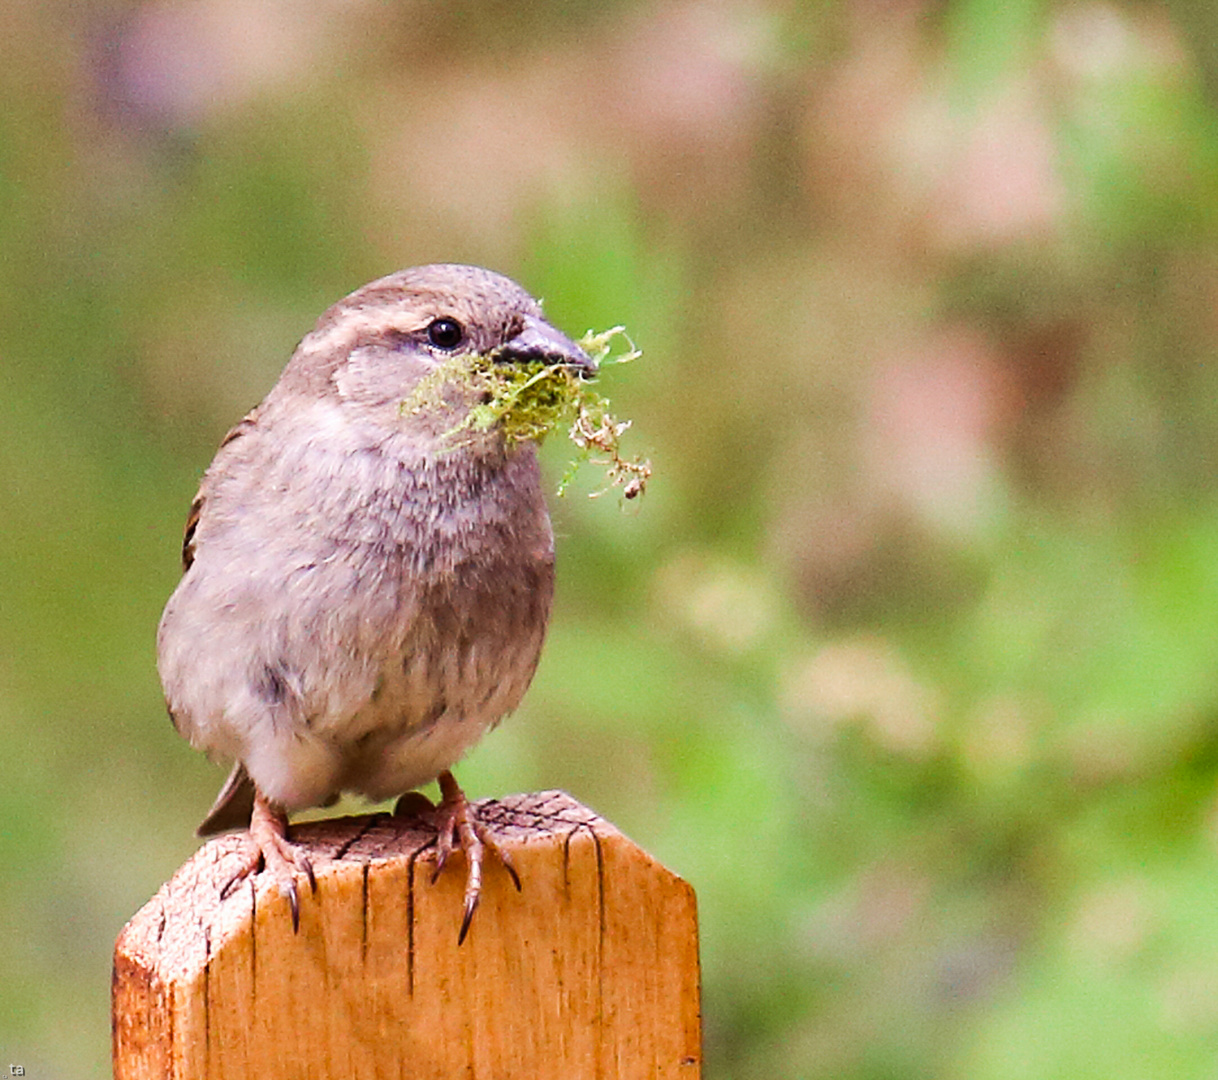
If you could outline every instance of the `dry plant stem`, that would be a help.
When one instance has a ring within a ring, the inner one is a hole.
[[[302,872],[306,875],[312,891],[316,892],[316,880],[311,863],[302,849],[287,839],[287,816],[283,810],[265,798],[260,792],[256,792],[246,843],[245,861],[222,890],[222,896],[227,897],[239,883],[264,868],[270,873],[289,902],[294,933],[299,931],[299,898],[296,883],[296,872]]]

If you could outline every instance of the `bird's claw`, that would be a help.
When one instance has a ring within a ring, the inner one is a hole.
[[[296,878],[298,872],[304,874],[314,894],[317,890],[317,882],[312,863],[301,847],[287,840],[287,816],[258,794],[256,798],[248,832],[244,841],[243,861],[220,891],[221,900],[228,898],[239,884],[263,870],[269,872],[288,901],[294,933],[299,931],[300,904]]]
[[[459,946],[465,940],[480,900],[482,886],[484,853],[487,849],[493,852],[510,876],[517,891],[521,891],[521,881],[511,856],[495,838],[487,825],[479,819],[452,774],[446,771],[439,778],[442,798],[440,804],[424,814],[414,813],[431,820],[437,830],[435,867],[430,880],[433,884],[437,881],[454,849],[458,847],[465,852],[467,867],[462,920],[458,936]],[[402,812],[405,808],[401,802],[397,812]]]

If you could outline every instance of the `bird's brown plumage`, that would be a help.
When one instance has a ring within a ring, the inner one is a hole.
[[[244,823],[262,800],[276,814],[329,802],[344,790],[383,800],[443,774],[487,730],[518,705],[535,669],[547,623],[553,584],[553,541],[533,444],[508,446],[494,429],[455,448],[442,437],[470,403],[459,387],[429,415],[402,409],[415,384],[455,351],[496,352],[510,361],[515,340],[580,366],[590,363],[580,349],[545,321],[538,304],[514,282],[480,268],[444,265],[405,270],[365,286],[330,308],[299,345],[273,390],[222,442],[192,505],[183,546],[184,576],[165,609],[158,635],[158,666],[175,726],[195,746],[237,765],[204,828],[225,828]],[[444,349],[453,327],[437,332],[437,319],[458,324],[460,344]]]

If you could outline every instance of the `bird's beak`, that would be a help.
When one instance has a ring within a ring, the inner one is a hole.
[[[597,366],[582,348],[544,320],[528,316],[521,331],[498,350],[496,359],[505,362],[541,361],[547,364],[562,364],[570,368],[583,378],[591,378],[597,374]]]

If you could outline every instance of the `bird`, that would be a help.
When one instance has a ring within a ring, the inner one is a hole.
[[[534,440],[512,441],[496,428],[449,438],[478,395],[455,382],[425,408],[406,408],[413,390],[455,356],[493,357],[494,364],[561,364],[587,379],[597,367],[584,350],[547,320],[538,301],[512,279],[476,266],[437,264],[405,269],[362,286],[329,308],[296,348],[268,395],[224,437],[191,505],[182,545],[183,574],[165,607],[157,632],[157,666],[172,724],[194,747],[234,765],[198,835],[246,829],[239,869],[224,891],[261,872],[269,872],[289,901],[294,928],[299,926],[298,874],[317,887],[308,852],[289,837],[290,813],[332,803],[345,793],[429,809],[437,831],[435,877],[456,847],[465,850],[467,869],[460,941],[464,941],[480,896],[484,850],[494,852],[520,887],[514,866],[453,777],[452,767],[479,739],[518,706],[536,670],[549,619],[554,584],[554,542]],[[435,779],[440,786],[438,806],[411,792]]]

